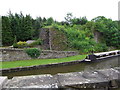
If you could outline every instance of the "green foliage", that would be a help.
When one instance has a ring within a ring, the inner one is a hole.
[[[39,34],[40,28],[42,28],[44,25],[44,23],[41,17],[37,17],[34,21],[34,19],[32,19],[33,31],[33,39],[36,38],[38,39],[39,38]]]
[[[39,31],[41,27],[42,29],[43,24],[43,20],[40,18],[35,19],[35,20],[29,15],[23,16],[23,14],[22,13],[18,14],[17,13],[13,14],[10,12],[9,11],[9,16],[3,16],[2,19],[2,33],[3,41],[2,41],[4,46],[12,45],[14,42],[15,44],[14,40],[16,37],[17,41],[23,41],[30,40],[34,38],[38,38],[39,36]]]
[[[88,21],[86,17],[81,17],[83,18],[74,18],[71,20],[73,25],[83,25],[87,23]]]
[[[14,42],[15,43],[17,43],[17,39],[15,35]]]
[[[21,12],[21,14],[14,13],[16,14],[14,15],[11,13],[9,13],[10,25],[10,27],[12,31],[14,38],[16,35],[17,40],[20,41],[25,41],[29,39],[32,39],[32,33],[33,35],[32,29],[33,31],[32,24],[32,19],[30,15],[23,16]]]
[[[28,45],[25,41],[23,42],[24,41],[21,41],[17,42],[18,49],[19,48],[23,48],[28,46]]]
[[[39,49],[35,48],[28,48],[24,50],[26,51],[25,52],[32,58],[38,58],[40,55],[41,51]]]
[[[13,46],[14,48],[18,48],[18,44],[16,43],[14,43]]]
[[[72,24],[72,20],[73,16],[72,13],[67,13],[66,17],[65,18],[65,19],[68,24]]]
[[[100,52],[104,52],[108,50],[108,46],[107,48],[106,44],[97,43],[94,47],[94,53],[95,51]]]
[[[93,32],[94,31],[92,26],[91,28],[91,25],[94,25],[94,22],[87,22],[86,24],[81,26],[82,25],[75,25],[72,27],[71,27],[64,25],[65,26],[61,25],[63,26],[59,25],[55,25],[53,26],[54,28],[64,32],[66,34],[68,41],[68,47],[71,48],[75,48],[75,49],[80,51],[80,53],[91,53],[92,51],[97,52],[106,51],[107,49],[107,48],[106,44],[102,43],[96,43],[94,39]]]
[[[27,45],[30,47],[32,47],[37,45],[41,45],[42,44],[42,40],[40,39],[38,39],[34,42]]]
[[[55,28],[62,31],[66,34],[68,41],[67,40],[68,44],[69,49],[70,48],[74,48],[81,51],[82,52],[89,52],[85,50],[89,49],[89,46],[93,44],[92,41],[93,40],[89,37],[87,37],[87,32],[86,32],[82,30],[79,30],[81,29],[76,26],[73,27],[65,26],[64,27],[59,25],[54,25],[54,29]]]
[[[2,42],[3,46],[6,46],[14,44],[13,43],[14,38],[13,37],[12,29],[10,27],[10,23],[11,25],[9,18],[5,16],[2,16]]]
[[[66,17],[65,18],[66,22],[63,23],[66,23],[67,26],[67,24],[71,26],[76,25],[82,25],[86,24],[88,20],[87,19],[86,17],[82,17],[81,19],[81,17],[79,18],[73,17],[72,13],[67,13]]]
[[[54,21],[52,17],[50,17],[49,19],[48,17],[46,24],[47,26],[52,25]]]
[[[103,16],[100,16],[95,18],[91,21],[94,21],[95,22],[94,26],[94,30],[97,30],[103,34],[104,40],[107,46],[120,47],[120,29],[118,28],[118,24],[120,24],[116,22],[111,20],[112,19],[108,19]]]
[[[72,13],[68,13],[66,17],[65,18],[66,21],[58,22],[53,20],[53,18],[51,17],[47,19],[44,17],[45,18],[38,17],[35,19],[34,19],[29,15],[24,16],[22,13],[18,14],[17,13],[13,14],[10,11],[8,16],[2,16],[2,40],[3,46],[12,45],[12,43],[14,47],[23,47],[18,45],[17,46],[17,41],[25,41],[29,40],[38,39],[40,30],[43,27],[52,27],[65,33],[66,36],[68,40],[67,43],[69,48],[74,48],[81,51],[82,52],[89,52],[93,50],[98,51],[103,51],[107,50],[107,46],[108,47],[120,48],[120,21],[112,21],[112,19],[105,18],[104,16],[99,16],[95,18],[90,21],[88,21],[86,17],[81,17],[79,18],[73,17]],[[101,33],[102,37],[99,43],[96,43],[94,39],[96,31]],[[41,41],[37,40],[37,41],[29,45],[31,47],[35,45],[41,44]],[[24,48],[24,46],[26,47],[28,45],[23,45]]]

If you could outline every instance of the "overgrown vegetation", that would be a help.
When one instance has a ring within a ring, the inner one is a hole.
[[[100,42],[99,43],[95,42],[94,37],[92,31],[87,31],[83,29],[80,29],[84,27],[80,25],[78,25],[76,27],[76,25],[72,27],[66,26],[57,25],[53,25],[53,27],[64,32],[66,35],[68,39],[68,43],[67,43],[69,48],[73,48],[80,51],[80,53],[91,53],[92,51],[96,52],[107,51],[108,47],[107,47],[106,43]]]
[[[42,43],[42,40],[41,39],[37,39],[37,40],[29,44],[28,43],[28,47],[33,47],[39,45],[43,44]]]
[[[28,47],[26,46],[28,45],[27,42],[23,41],[19,41],[18,43],[17,41],[17,46],[20,48]]]
[[[14,48],[27,48],[37,46],[42,44],[42,40],[40,39],[35,40],[34,42],[30,43],[29,44],[25,41],[14,42],[13,45]]]
[[[110,48],[119,49],[120,47],[120,21],[114,21],[111,19],[106,18],[103,16],[99,16],[95,18],[90,21],[88,21],[86,17],[81,17],[79,18],[73,17],[72,13],[68,13],[66,17],[65,16],[65,21],[59,22],[58,21],[54,21],[52,17],[48,18],[49,19],[38,17],[35,19],[34,19],[29,15],[23,16],[23,14],[22,13],[18,14],[12,14],[10,11],[8,16],[2,16],[2,30],[3,46],[13,45],[13,46],[17,47],[17,44],[14,42],[38,39],[40,29],[44,27],[51,27],[61,31],[64,32],[68,39],[67,44],[68,47],[71,48],[78,50],[82,53],[88,53],[92,51],[96,52],[101,51],[105,51],[109,49]],[[95,37],[96,33],[94,32],[97,32],[101,34],[101,36],[98,41],[95,41]],[[35,42],[30,45],[31,46],[39,42]]]

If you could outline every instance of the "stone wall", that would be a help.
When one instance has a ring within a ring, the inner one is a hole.
[[[55,89],[60,90],[58,89],[73,90],[119,90],[120,88],[120,78],[118,77],[120,74],[120,68],[118,67],[115,68],[107,69],[91,71],[77,72],[65,73],[61,73],[54,75],[47,74],[43,75],[38,75],[24,76],[14,77],[11,79],[3,83],[3,89],[6,90],[10,89],[10,90],[14,89],[18,89],[23,90],[21,89],[32,90],[34,88],[35,90],[38,89],[43,89],[41,90],[47,89],[51,90]],[[7,78],[0,77],[0,80],[3,79],[5,80]]]
[[[30,57],[25,53],[23,49],[0,49],[0,52],[2,52],[2,55],[0,55],[1,56],[0,59],[2,56],[2,61],[9,61],[24,60],[28,60],[32,58]],[[55,51],[47,50],[43,50],[41,54],[38,58],[38,59],[42,59],[55,58],[61,58],[71,56],[77,55],[80,53],[73,51]]]

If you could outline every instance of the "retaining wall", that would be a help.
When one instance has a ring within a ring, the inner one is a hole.
[[[0,52],[2,52],[0,56],[0,58],[3,58],[0,60],[5,61],[11,61],[22,60],[26,60],[33,59],[25,53],[23,49],[15,49],[9,48],[11,49],[8,48],[6,49],[0,49]],[[77,55],[80,53],[73,51],[55,51],[47,50],[43,50],[41,54],[38,58],[38,59],[42,59],[55,58],[61,58],[71,56]]]

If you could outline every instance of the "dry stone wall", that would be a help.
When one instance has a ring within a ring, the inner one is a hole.
[[[29,60],[32,58],[26,54],[23,49],[0,49],[0,52],[2,52],[1,56],[0,54],[1,57],[0,58],[2,58],[2,61],[9,61],[24,60]],[[71,56],[78,55],[79,53],[75,51],[55,51],[47,50],[43,50],[41,54],[38,58],[38,59],[42,59],[55,58],[61,58]]]

